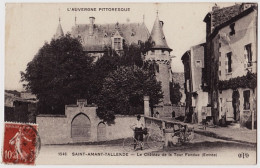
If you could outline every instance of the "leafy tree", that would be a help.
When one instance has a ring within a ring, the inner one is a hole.
[[[182,93],[180,92],[180,88],[181,88],[179,84],[180,83],[174,83],[174,85],[171,81],[170,86],[170,98],[172,103],[174,104],[178,104],[180,101],[182,97]]]
[[[102,89],[99,96],[98,103],[99,108],[97,114],[100,118],[107,122],[111,122],[114,118],[114,114],[132,115],[139,113],[143,113],[143,96],[146,95],[150,96],[150,100],[151,106],[158,104],[160,100],[163,96],[161,89],[161,83],[157,81],[153,75],[148,71],[146,71],[136,66],[127,67],[123,66],[111,73],[105,78]]]
[[[131,66],[135,65],[139,67],[142,67],[143,66],[142,49],[141,45],[133,44],[129,45],[124,45],[123,50],[123,54],[121,58],[121,65],[127,66]]]
[[[104,80],[110,72],[112,72],[116,70],[121,64],[121,57],[117,54],[118,53],[110,48],[106,48],[106,51],[102,57],[97,60],[98,61],[93,64],[93,71],[91,75],[91,84],[90,89],[91,95],[89,101],[89,102],[94,103],[96,103],[99,94],[102,88]]]
[[[31,90],[33,94],[35,94],[39,100],[39,113],[45,113],[60,114],[64,113],[64,109],[66,104],[76,103],[74,102],[79,98],[88,98],[90,93],[89,94],[89,89],[90,79],[92,68],[92,58],[84,54],[81,43],[76,39],[72,38],[68,33],[67,35],[58,39],[54,39],[49,43],[45,43],[43,47],[40,49],[31,62],[28,63],[27,67],[25,72],[21,72],[21,81],[28,82],[23,86],[27,89]]]
[[[147,70],[151,70],[144,65],[143,58],[143,54],[147,51],[150,46],[149,42],[142,43],[144,42],[140,42],[137,46],[137,44],[132,44],[128,45],[124,43],[122,52],[118,52],[108,47],[105,50],[105,52],[103,56],[97,60],[97,61],[93,66],[92,83],[91,87],[90,87],[92,95],[89,101],[95,103],[102,88],[104,80],[110,72],[115,71],[118,67],[125,66],[135,66],[142,67]]]

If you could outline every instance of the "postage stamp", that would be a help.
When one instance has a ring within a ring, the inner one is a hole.
[[[39,146],[37,140],[37,126],[36,124],[32,124],[14,123],[5,123],[4,135],[3,156],[3,162],[7,164],[25,164],[32,165],[35,163],[35,159],[37,154],[37,146]]]

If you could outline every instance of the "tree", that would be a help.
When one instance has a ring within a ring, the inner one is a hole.
[[[134,44],[130,44],[132,45],[124,45],[123,50],[123,54],[121,58],[121,62],[120,60],[122,66],[131,66],[135,65],[139,67],[142,67],[143,65],[143,57],[142,59],[143,54],[142,53],[143,47],[140,43],[140,45]]]
[[[96,103],[99,94],[102,88],[104,80],[110,72],[112,72],[116,70],[121,64],[121,57],[117,54],[118,53],[110,48],[106,48],[105,51],[104,55],[100,58],[93,64],[93,70],[91,76],[92,81],[91,83],[90,90],[91,94],[89,101],[91,103]]]
[[[170,86],[170,98],[172,103],[174,104],[178,104],[180,101],[182,97],[182,93],[180,92],[180,88],[181,88],[179,84],[180,83],[174,83],[173,85],[171,81]]]
[[[116,71],[112,72],[105,78],[102,89],[100,93],[99,98],[97,103],[99,108],[97,114],[100,118],[107,122],[112,122],[114,118],[114,114],[130,115],[143,113],[143,96],[146,95],[150,96],[150,103],[153,105],[158,104],[163,96],[161,89],[161,83],[156,80],[155,76],[151,75],[151,73],[140,68],[136,66],[127,67],[123,66],[117,69]]]
[[[106,47],[105,51],[103,56],[97,60],[97,61],[93,66],[92,80],[92,84],[90,88],[91,90],[91,95],[92,95],[89,100],[89,102],[94,103],[96,103],[99,94],[102,89],[103,84],[104,80],[110,72],[111,72],[115,71],[118,67],[125,66],[135,66],[142,67],[145,69],[147,69],[143,61],[143,56],[144,54],[148,49],[151,45],[149,42],[141,42],[137,45],[138,44],[132,44],[128,45],[124,43],[123,46],[123,51],[119,52],[114,50],[109,47]]]
[[[24,86],[27,90],[31,90],[32,93],[36,95],[39,100],[38,109],[40,113],[64,114],[65,105],[68,104],[75,103],[78,98],[88,98],[90,93],[89,92],[90,79],[92,68],[92,58],[86,55],[83,51],[82,45],[78,40],[73,38],[68,34],[67,35],[58,39],[53,39],[50,43],[45,43],[43,47],[40,49],[31,62],[28,63],[27,67],[25,72],[21,72],[21,81],[28,82]]]

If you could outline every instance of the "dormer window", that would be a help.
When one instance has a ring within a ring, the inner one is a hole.
[[[104,35],[105,39],[107,37],[107,33],[105,33]]]
[[[235,23],[232,23],[230,26],[230,33],[228,34],[232,35],[230,36],[235,35]]]
[[[121,49],[121,38],[114,38],[114,49],[118,50]]]
[[[132,31],[131,36],[134,36],[136,34],[133,32]]]

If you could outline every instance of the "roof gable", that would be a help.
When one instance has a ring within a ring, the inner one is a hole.
[[[82,44],[85,51],[102,51],[104,50],[106,46],[111,46],[111,39],[115,36],[119,36],[119,35],[124,38],[124,39],[127,44],[131,44],[133,43],[138,44],[139,40],[143,42],[147,41],[148,40],[150,35],[144,23],[118,23],[114,24],[94,24],[94,32],[92,36],[89,36],[88,32],[91,25],[89,24],[83,24],[75,25],[72,29],[71,33],[73,37],[80,38]]]

